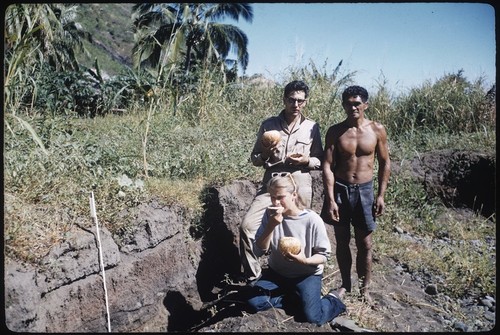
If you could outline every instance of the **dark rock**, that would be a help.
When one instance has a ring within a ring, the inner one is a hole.
[[[415,175],[422,180],[429,194],[440,197],[448,206],[457,207],[467,207],[478,211],[488,218],[496,212],[495,191],[497,185],[493,182],[496,178],[496,158],[484,153],[469,151],[447,149],[434,151],[422,154],[411,162],[411,167]]]
[[[456,329],[463,332],[467,332],[469,328],[468,326],[461,322],[455,322],[453,326]]]
[[[430,295],[434,295],[438,294],[438,290],[437,285],[431,284],[430,284],[426,287],[425,292]]]

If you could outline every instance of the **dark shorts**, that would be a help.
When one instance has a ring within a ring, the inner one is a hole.
[[[373,181],[360,184],[351,184],[337,179],[334,186],[334,193],[335,201],[339,208],[340,221],[338,223],[334,223],[327,213],[326,196],[325,198],[321,214],[321,216],[326,224],[345,225],[352,225],[357,228],[368,231],[374,231],[376,228],[376,222],[373,210],[374,200]]]

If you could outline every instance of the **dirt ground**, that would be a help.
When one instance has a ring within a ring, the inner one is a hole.
[[[465,297],[453,298],[440,291],[444,279],[435,277],[430,273],[413,273],[406,265],[377,252],[377,231],[373,235],[374,247],[371,292],[375,304],[371,305],[361,300],[355,274],[355,257],[356,249],[352,240],[351,245],[353,257],[352,277],[354,286],[352,292],[345,295],[343,300],[347,307],[347,312],[341,315],[331,323],[318,327],[302,322],[297,322],[294,317],[281,310],[270,310],[254,314],[238,311],[238,303],[233,311],[212,309],[213,317],[208,317],[205,324],[196,330],[203,331],[244,332],[340,332],[344,331],[397,332],[494,332],[496,323],[496,304],[495,297],[481,296],[476,292],[468,292]],[[488,217],[495,212],[495,205],[491,203],[496,188],[489,181],[495,173],[495,159],[481,153],[444,150],[429,153],[412,161],[406,169],[411,171],[422,180],[429,192],[438,196],[451,205],[447,214],[454,216],[459,221],[468,222],[474,213],[475,204],[480,203],[484,205],[482,214]],[[332,261],[327,264],[324,275],[323,294],[340,286],[340,276],[334,254],[332,254]],[[401,231],[395,227],[393,233],[412,240],[416,243],[435,243],[432,241],[422,241]],[[335,240],[332,226],[326,225],[334,253]],[[490,250],[496,250],[496,238],[483,241]],[[496,260],[492,261],[492,271],[496,271]],[[475,194],[475,202],[471,202],[469,198],[471,194]],[[442,243],[451,243],[451,240],[443,240]]]

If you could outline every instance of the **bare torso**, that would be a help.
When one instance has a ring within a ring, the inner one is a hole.
[[[360,127],[350,127],[344,122],[334,126],[332,130],[333,137],[333,171],[336,179],[340,179],[349,183],[362,183],[367,182],[373,179],[375,154],[378,141],[378,136],[377,134],[379,125],[372,121],[366,120]]]

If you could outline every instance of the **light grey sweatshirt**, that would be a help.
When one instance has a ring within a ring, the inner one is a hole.
[[[305,265],[290,261],[284,257],[278,249],[278,243],[281,237],[290,236],[298,238],[301,242],[302,248],[306,257],[310,257],[314,254],[322,254],[325,258],[325,262],[330,257],[331,249],[330,241],[323,221],[317,213],[308,209],[304,209],[299,216],[284,217],[283,222],[274,228],[270,244],[270,253],[268,261],[269,266],[278,273],[286,277],[291,278],[315,274],[318,275],[323,273],[324,263],[319,265]],[[266,210],[263,217],[262,223],[256,234],[255,241],[261,236],[267,226],[269,217]],[[254,241],[254,252],[257,257],[267,254],[268,250],[261,250]]]

